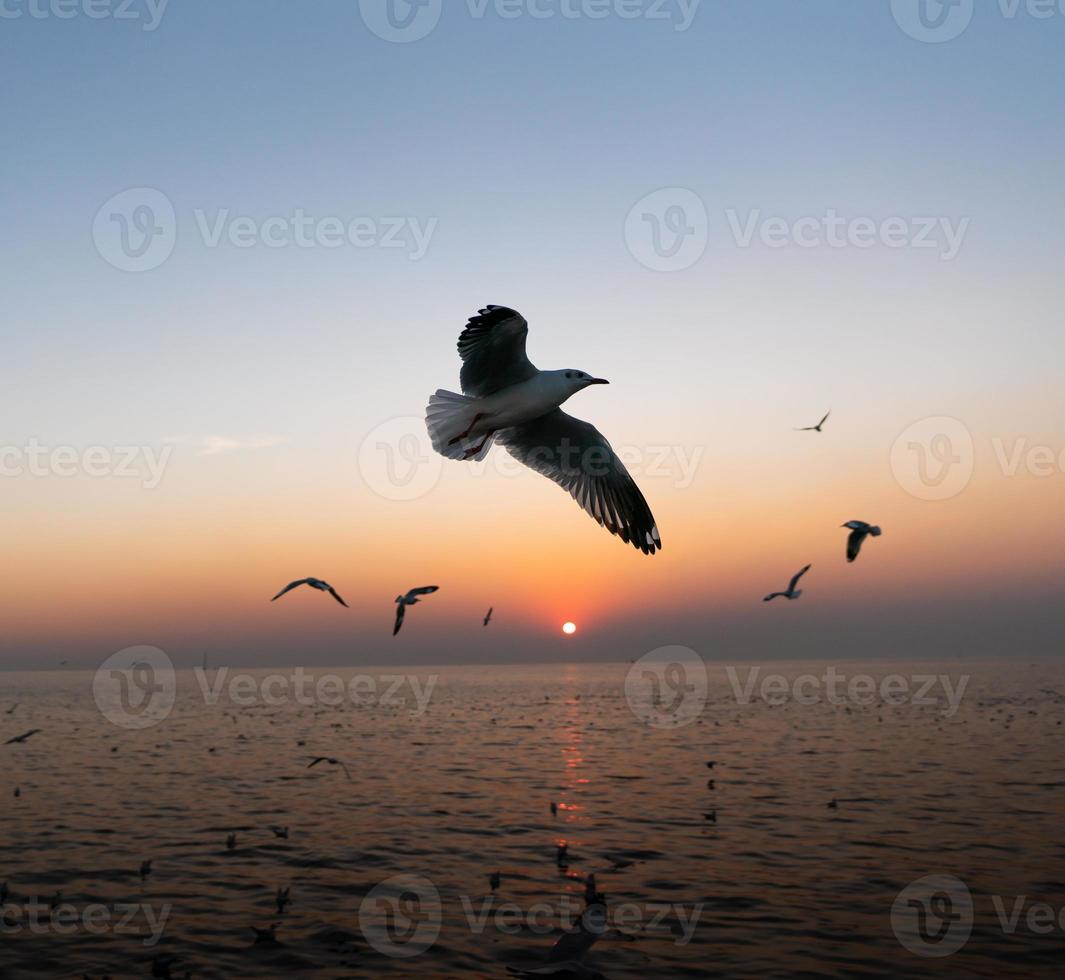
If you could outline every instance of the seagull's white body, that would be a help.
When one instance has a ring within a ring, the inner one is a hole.
[[[520,314],[506,307],[488,306],[471,319],[459,339],[458,349],[462,359],[461,383],[464,394],[439,389],[428,402],[426,421],[434,449],[450,459],[481,460],[496,438],[519,461],[562,486],[599,524],[646,554],[653,554],[663,546],[657,527],[643,495],[608,442],[594,426],[561,412],[560,406],[581,389],[608,382],[575,369],[540,371],[529,361],[524,348],[529,325]]]

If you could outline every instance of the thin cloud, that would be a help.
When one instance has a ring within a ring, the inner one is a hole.
[[[180,436],[168,438],[166,442],[171,444],[194,447],[200,456],[216,456],[240,451],[270,448],[285,444],[289,441],[285,437],[272,435],[239,438],[217,435],[207,436]]]

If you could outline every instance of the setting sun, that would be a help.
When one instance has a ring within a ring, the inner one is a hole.
[[[567,622],[562,626],[562,630],[565,634],[570,635],[575,634],[577,627],[573,622]]]

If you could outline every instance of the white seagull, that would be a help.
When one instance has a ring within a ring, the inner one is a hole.
[[[821,433],[823,426],[827,421],[831,414],[831,409],[821,420],[817,425],[813,426],[798,428],[794,431],[811,432],[816,432]]]
[[[803,589],[797,589],[796,587],[801,578],[807,573],[813,564],[809,564],[794,575],[785,591],[772,593],[766,596],[763,601],[768,602],[780,597],[790,600],[798,599],[802,594]]]
[[[436,586],[429,586],[409,590],[405,595],[397,596],[395,600],[397,607],[393,636],[397,635],[403,624],[407,605],[415,605],[420,601],[419,596],[435,593],[440,588]]]
[[[852,520],[840,526],[851,530],[851,534],[847,537],[847,562],[854,562],[858,556],[865,540],[868,536],[879,537],[882,533],[882,529],[878,526],[873,526],[866,522],[858,520]]]
[[[290,591],[302,585],[306,585],[317,590],[330,593],[336,600],[336,601],[347,608],[347,604],[334,589],[334,588],[325,581],[311,577],[292,582],[279,592],[271,601],[275,601]]]
[[[662,548],[661,536],[645,498],[603,435],[594,426],[562,412],[559,406],[577,392],[592,385],[609,383],[577,369],[539,371],[526,356],[527,321],[513,309],[489,305],[468,322],[457,344],[463,363],[460,378],[463,395],[440,389],[430,398],[426,421],[434,449],[450,459],[483,459],[495,438],[520,462],[562,486],[597,523],[647,555]]]

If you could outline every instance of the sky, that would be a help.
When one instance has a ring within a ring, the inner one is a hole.
[[[316,664],[621,660],[680,643],[707,657],[1043,654],[1060,648],[1065,422],[1062,416],[1065,10],[999,0],[917,10],[923,0],[685,3],[675,0],[448,0],[421,8],[397,0],[394,35],[382,0],[175,2],[88,0],[1,0],[3,384],[0,388],[0,481],[5,529],[0,668],[91,666],[128,645],[156,644],[179,663]],[[530,320],[528,355],[541,368],[575,367],[613,382],[578,394],[566,409],[595,423],[626,457],[659,522],[665,550],[647,558],[597,527],[559,488],[511,463],[499,447],[478,467],[432,457],[420,418],[433,390],[458,387],[456,340],[467,318],[486,303],[514,306]],[[412,611],[399,639],[390,637],[394,595],[431,582],[442,590]],[[843,522],[857,517],[885,528],[852,566],[845,563]],[[306,590],[268,602],[284,583],[309,574],[330,580],[352,608]],[[759,601],[809,561],[814,563],[799,603]],[[793,432],[834,410],[822,434]]]

